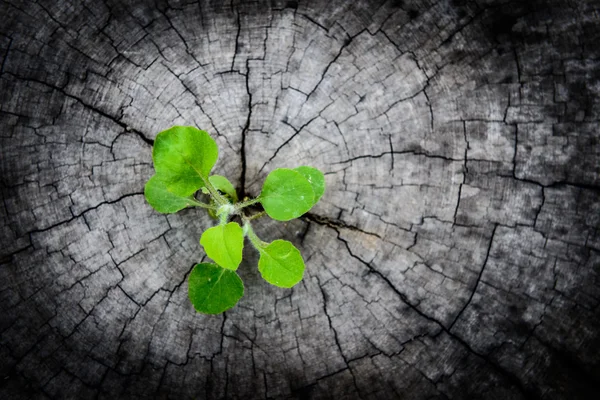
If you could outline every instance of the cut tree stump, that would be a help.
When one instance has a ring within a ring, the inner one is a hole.
[[[345,1],[44,1],[4,0],[0,4],[1,189],[0,222],[0,399],[263,399],[591,399],[600,391],[600,4],[596,1]],[[301,219],[286,224],[259,220],[256,230],[265,241],[286,238],[299,247],[308,265],[303,281],[291,290],[273,288],[259,277],[256,252],[248,245],[240,270],[246,294],[236,307],[217,317],[195,313],[187,297],[187,277],[193,265],[205,258],[198,237],[215,222],[200,208],[162,216],[145,203],[142,187],[153,172],[150,148],[157,133],[173,125],[192,125],[206,130],[218,141],[220,156],[214,172],[229,177],[243,195],[256,196],[266,175],[276,167],[316,166],[326,173],[327,191],[319,204]]]

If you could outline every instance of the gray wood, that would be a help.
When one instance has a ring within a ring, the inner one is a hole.
[[[500,1],[231,1],[0,1],[0,130],[2,202],[0,206],[0,399],[233,398],[584,399],[598,394],[600,378],[600,141],[600,31],[598,2],[557,0],[507,3]],[[214,222],[200,209],[167,216],[156,213],[143,200],[143,185],[152,173],[151,146],[156,133],[176,123],[206,128],[217,139],[221,153],[215,172],[229,177],[245,195],[257,195],[268,172],[277,167],[311,164],[325,171],[328,189],[320,204],[302,219],[290,223],[260,222],[256,230],[266,241],[284,237],[300,247],[308,266],[303,282],[289,291],[268,286],[256,271],[257,255],[248,247],[240,270],[247,292],[237,307],[218,317],[195,314],[187,298],[186,277],[194,263],[204,259],[198,236]]]

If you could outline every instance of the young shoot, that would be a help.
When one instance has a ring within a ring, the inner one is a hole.
[[[200,263],[195,265],[188,279],[188,292],[191,303],[198,312],[209,314],[219,314],[235,306],[244,294],[244,286],[236,271],[241,263],[245,237],[259,253],[258,269],[264,279],[271,284],[283,288],[291,288],[302,279],[305,267],[301,254],[291,242],[279,239],[269,242],[262,241],[252,229],[252,222],[264,215],[279,221],[288,221],[299,217],[311,209],[325,193],[325,183],[323,173],[314,167],[304,166],[293,169],[281,168],[273,170],[267,177],[258,198],[239,200],[235,188],[226,177],[210,174],[218,158],[218,146],[208,133],[193,127],[175,126],[158,134],[153,147],[152,156],[156,173],[145,185],[145,199],[157,211],[165,214],[174,213],[188,207],[204,207],[211,216],[219,221],[217,225],[208,229],[201,235],[200,242],[206,254],[215,263]],[[249,215],[247,207],[260,203],[265,211]],[[199,191],[208,197],[208,202],[201,202],[195,197]],[[236,218],[242,222],[243,226],[231,219]]]

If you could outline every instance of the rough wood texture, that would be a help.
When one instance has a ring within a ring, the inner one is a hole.
[[[231,1],[0,1],[1,224],[0,229],[0,399],[233,398],[585,399],[598,394],[600,378],[600,141],[600,30],[598,2],[565,0],[504,3],[500,1]],[[196,125],[213,133],[222,151],[216,172],[230,177],[243,193],[256,196],[268,171],[280,166],[315,165],[326,172],[328,191],[320,204],[301,220],[289,223],[260,223],[257,232],[265,239],[287,238],[300,247],[308,265],[304,281],[292,290],[275,289],[260,279],[252,248],[240,269],[247,291],[239,306],[221,316],[195,315],[187,297],[186,275],[204,255],[197,239],[213,223],[202,209],[164,216],[155,212],[143,201],[143,185],[152,173],[151,144],[156,133],[174,124]]]

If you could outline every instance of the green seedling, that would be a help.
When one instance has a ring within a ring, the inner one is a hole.
[[[201,236],[200,243],[204,248],[206,254],[215,263],[200,263],[195,265],[188,279],[188,291],[191,302],[198,312],[209,314],[219,314],[235,306],[244,293],[244,286],[236,271],[241,263],[245,236],[259,253],[258,269],[264,279],[271,284],[283,288],[291,288],[302,279],[306,267],[299,251],[291,242],[279,239],[269,243],[258,238],[250,222],[266,214],[277,221],[288,221],[299,217],[308,211],[319,201],[325,190],[324,175],[317,169],[306,165],[293,169],[281,168],[273,170],[266,178],[260,196],[240,201],[233,185],[222,175],[209,175],[218,158],[218,146],[208,133],[193,127],[175,126],[158,134],[154,144],[152,155],[156,174],[145,184],[145,196],[148,203],[157,211],[164,214],[174,213],[188,207],[204,207],[212,217],[219,220],[219,224],[206,230]],[[249,207],[260,203],[265,211],[256,212],[256,207]],[[209,197],[207,202],[200,201],[197,196]],[[238,219],[241,224],[230,219]]]

